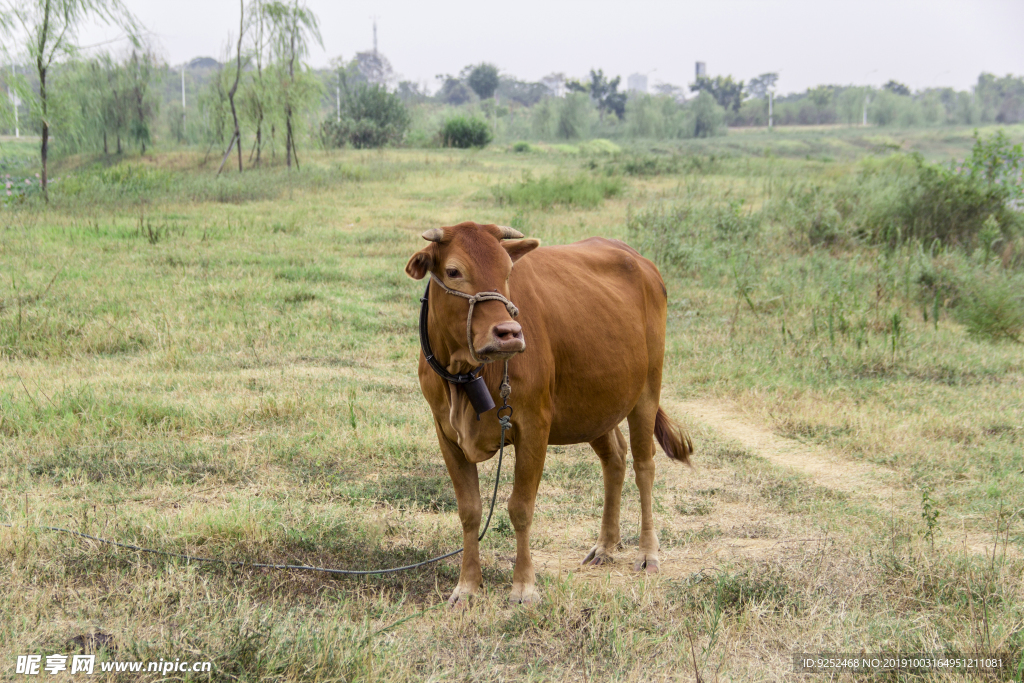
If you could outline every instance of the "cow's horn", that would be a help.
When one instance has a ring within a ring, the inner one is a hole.
[[[443,231],[438,228],[432,228],[422,233],[422,238],[428,241],[435,242],[441,242],[443,235]]]
[[[501,233],[500,239],[521,239],[525,237],[522,233],[510,227],[502,226],[498,226]]]

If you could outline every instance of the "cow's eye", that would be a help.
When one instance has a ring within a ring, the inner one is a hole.
[[[447,268],[445,272],[448,277],[452,279],[460,278],[461,274],[459,270],[454,268]]]

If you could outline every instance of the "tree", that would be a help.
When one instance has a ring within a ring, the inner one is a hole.
[[[436,79],[444,81],[442,85],[435,97],[442,102],[453,105],[459,105],[472,101],[474,92],[462,81],[450,75],[438,75]]]
[[[245,22],[245,13],[244,0],[240,0],[240,15],[239,26],[240,30],[237,45],[237,57],[235,78],[232,86],[228,92],[228,96],[234,125],[234,132],[218,170],[218,176],[231,151],[233,145],[237,144],[238,171],[242,173],[242,160],[240,131],[236,107],[234,98],[238,88],[241,74],[241,48],[244,34]]]
[[[818,110],[818,123],[821,123],[822,112],[832,101],[834,91],[832,87],[822,85],[812,89],[808,89],[807,94],[808,97]]]
[[[536,104],[544,97],[549,94],[549,88],[541,83],[523,82],[511,77],[502,77],[495,93],[506,102],[513,102],[528,108]]]
[[[49,142],[51,94],[47,89],[47,77],[56,59],[77,53],[76,41],[78,29],[89,20],[96,20],[121,27],[137,46],[141,26],[120,0],[21,0],[12,5],[15,0],[7,0],[7,9],[0,14],[15,18],[27,36],[27,49],[30,57],[35,64],[39,83],[38,101],[41,126],[41,143],[40,147],[41,169],[40,182],[44,199],[48,202],[47,175],[47,163]]]
[[[778,79],[778,74],[774,72],[768,72],[760,75],[750,80],[746,88],[747,95],[751,98],[758,99],[762,99],[766,97],[769,91],[773,89]]]
[[[340,121],[326,120],[321,127],[321,137],[326,145],[340,147],[350,144],[357,149],[382,147],[401,142],[411,122],[408,111],[397,94],[390,93],[381,85],[358,83],[352,88],[345,87]]]
[[[718,134],[724,122],[724,112],[712,94],[707,91],[702,91],[695,99],[692,105],[693,137],[711,137]]]
[[[896,95],[905,96],[910,96],[911,92],[909,87],[894,80],[889,80],[882,88]]]
[[[626,93],[620,93],[617,89],[621,79],[620,75],[609,81],[600,69],[596,71],[592,69],[590,73],[590,82],[586,84],[579,81],[566,81],[566,87],[573,92],[588,93],[593,101],[597,104],[602,122],[605,112],[613,112],[620,120],[624,117],[627,97]]]
[[[262,135],[263,125],[267,113],[271,92],[268,82],[264,77],[264,71],[271,57],[270,52],[273,38],[265,0],[253,0],[249,13],[249,25],[246,32],[251,36],[248,52],[248,56],[255,66],[255,71],[250,71],[240,101],[243,117],[251,121],[255,132],[255,139],[249,159],[251,165],[255,153],[255,165],[260,167],[263,139]]]
[[[655,92],[660,95],[670,97],[678,104],[684,103],[686,99],[685,91],[682,87],[669,83],[659,83],[654,86]]]
[[[492,64],[486,63],[482,63],[475,66],[467,66],[460,75],[464,75],[462,79],[477,95],[482,100],[492,98],[500,83],[499,73],[497,67]]]
[[[148,51],[140,53],[134,49],[126,65],[131,105],[131,122],[129,128],[129,134],[140,146],[143,155],[146,149],[146,144],[151,142],[151,135],[150,126],[159,109],[159,102],[149,88],[156,78],[156,70],[157,61],[154,55]]]
[[[323,46],[318,20],[315,14],[297,0],[293,0],[290,5],[277,1],[266,3],[267,15],[273,27],[273,34],[275,38],[275,53],[282,71],[282,96],[284,107],[286,134],[286,163],[290,169],[293,157],[297,168],[298,164],[295,136],[294,114],[310,93],[309,85],[295,75],[298,69],[300,76],[304,66],[302,60],[308,53],[310,41],[315,41],[318,45]]]
[[[690,84],[690,91],[695,92],[708,92],[722,108],[727,109],[732,108],[734,112],[738,112],[742,101],[744,81],[734,81],[731,76],[717,76],[713,79],[706,76],[699,76],[694,84]]]
[[[397,95],[403,103],[417,103],[425,101],[428,97],[424,87],[419,83],[408,81],[402,81],[398,83]]]
[[[375,50],[356,53],[354,61],[359,78],[366,83],[387,87],[395,78],[392,66],[385,56]]]

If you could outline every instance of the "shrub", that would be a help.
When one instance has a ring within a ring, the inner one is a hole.
[[[557,204],[589,208],[598,206],[604,199],[620,194],[624,187],[622,179],[617,177],[596,178],[583,174],[572,178],[559,175],[537,179],[527,176],[518,183],[497,185],[492,188],[492,193],[499,205],[525,206],[535,208],[547,208]]]
[[[459,115],[445,120],[439,135],[442,146],[459,148],[484,147],[492,140],[492,133],[486,121],[478,118]]]
[[[965,328],[969,335],[995,341],[1004,340],[1021,341],[1024,334],[1024,295],[1021,288],[1021,282],[1016,282],[1000,274],[980,276],[966,285],[966,294],[955,309],[955,317]]]
[[[357,149],[382,147],[401,143],[410,124],[410,115],[398,95],[389,92],[382,86],[361,84],[344,99],[340,122],[331,119],[322,125],[321,134],[325,146],[340,148],[350,144]]]
[[[523,153],[530,152],[534,150],[533,146],[529,142],[523,141],[518,141],[512,145],[512,151],[516,153]]]
[[[1017,219],[1007,206],[1008,192],[1005,186],[987,182],[980,176],[958,173],[952,169],[928,163],[916,153],[912,158],[915,172],[909,177],[891,179],[899,188],[895,201],[882,215],[874,216],[869,225],[872,241],[893,245],[905,240],[919,240],[926,243],[936,240],[944,244],[973,247],[987,219],[993,215],[998,223],[1008,229],[1017,223]]]

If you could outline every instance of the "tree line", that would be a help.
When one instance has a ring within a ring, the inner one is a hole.
[[[300,165],[300,143],[324,147],[456,144],[448,120],[471,133],[472,144],[483,144],[501,130],[508,137],[569,140],[588,137],[686,138],[719,134],[727,126],[767,125],[768,101],[779,75],[766,72],[745,82],[726,75],[697,77],[687,88],[660,83],[652,94],[623,92],[620,79],[593,68],[586,79],[573,79],[556,72],[536,82],[522,81],[485,62],[466,66],[458,75],[438,74],[438,89],[431,95],[423,84],[398,80],[388,59],[376,50],[357,52],[351,60],[335,59],[329,69],[314,70],[306,62],[311,46],[323,44],[316,15],[298,0],[240,0],[237,33],[221,63],[209,59],[188,74],[191,106],[179,101],[178,79],[185,86],[185,67],[178,73],[167,66],[143,40],[144,29],[119,0],[0,0],[0,59],[12,65],[0,77],[24,105],[18,110],[40,137],[41,186],[45,197],[51,137],[58,141],[60,153],[96,152],[121,153],[128,148],[144,153],[158,137],[205,146],[207,158],[217,149],[222,171],[233,153],[238,172],[281,154],[287,167]],[[837,123],[911,126],[994,122],[1011,123],[1024,120],[1024,77],[981,75],[972,93],[940,87],[916,92],[893,79],[881,88],[825,85],[774,98],[773,123],[796,125]],[[127,36],[127,47],[117,54],[82,55],[76,33],[89,20],[118,26]],[[11,100],[0,100],[0,129],[13,129]]]

